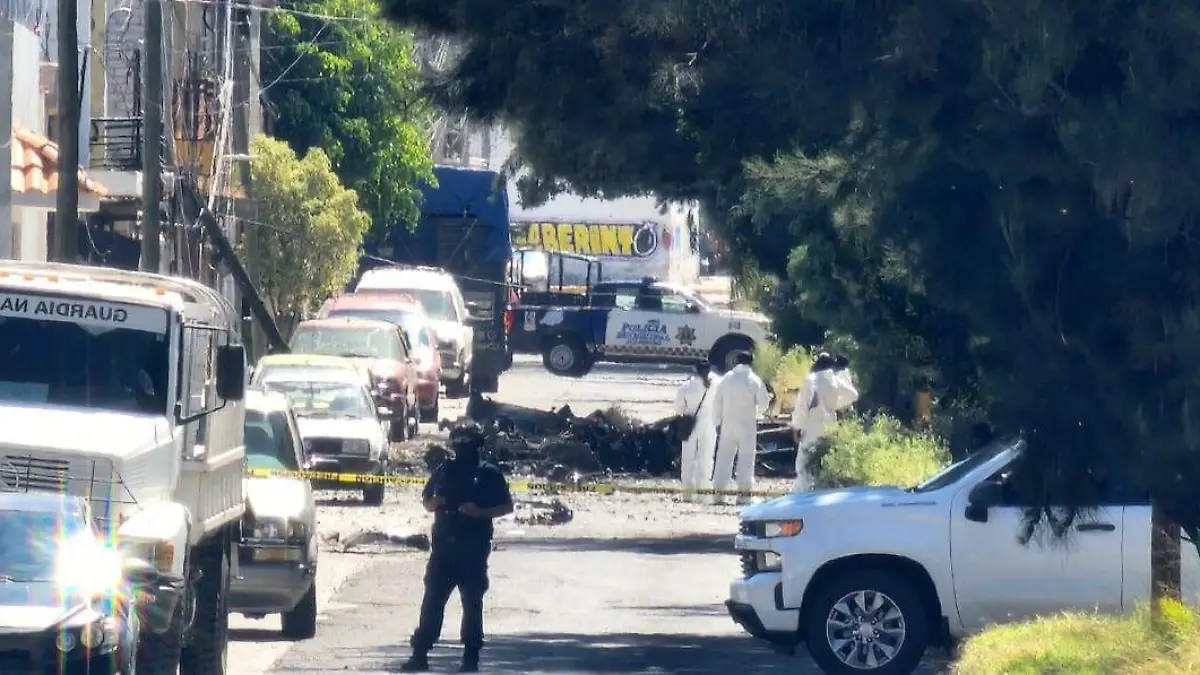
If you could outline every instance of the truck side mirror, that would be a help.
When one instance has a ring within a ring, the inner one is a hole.
[[[239,401],[243,399],[246,387],[247,367],[244,347],[240,345],[227,345],[218,347],[216,357],[217,376],[216,388],[218,397],[224,400]]]
[[[968,495],[968,505],[964,516],[970,521],[983,523],[988,521],[988,509],[1003,502],[1003,485],[999,481],[991,480],[985,480],[972,488]]]

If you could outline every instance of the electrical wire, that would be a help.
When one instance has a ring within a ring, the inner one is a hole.
[[[315,19],[332,22],[370,22],[375,20],[379,17],[367,16],[344,16],[315,13],[289,8],[250,3],[227,2],[226,0],[145,0],[149,2],[158,2],[170,4],[220,5],[228,8],[267,13],[280,13],[295,16]]]

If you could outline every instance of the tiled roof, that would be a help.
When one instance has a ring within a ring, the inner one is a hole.
[[[18,194],[31,193],[52,194],[57,191],[59,175],[58,168],[59,153],[57,144],[44,137],[24,129],[16,129],[12,133],[11,164],[11,183],[13,192]],[[106,188],[88,177],[81,166],[78,170],[80,193],[96,197],[105,197],[108,193]]]

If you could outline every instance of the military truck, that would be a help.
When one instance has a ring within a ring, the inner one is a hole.
[[[137,667],[140,674],[225,675],[227,671],[229,581],[237,574],[236,548],[245,511],[243,488],[243,405],[247,371],[238,312],[217,292],[196,281],[144,273],[73,265],[4,261],[0,263],[0,447],[0,490],[67,493],[86,497],[99,524],[113,533],[139,582],[139,604],[145,602]]]

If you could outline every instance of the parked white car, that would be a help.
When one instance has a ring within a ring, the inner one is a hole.
[[[299,370],[274,377],[266,377],[261,384],[264,389],[281,392],[291,401],[304,445],[308,469],[317,472],[346,473],[365,475],[377,475],[385,472],[388,459],[388,422],[381,416],[386,410],[377,408],[368,389],[361,382],[345,376],[332,375],[326,376],[320,371],[312,371],[301,379]],[[374,506],[381,505],[384,498],[384,484],[367,484],[363,488],[364,502]],[[314,479],[313,489],[340,489],[340,483]]]
[[[1075,523],[1067,543],[1036,539],[1025,546],[1018,540],[1023,512],[1012,491],[1013,466],[1022,459],[1022,442],[997,442],[956,463],[919,486],[907,489],[888,487],[819,491],[785,496],[743,509],[734,548],[741,554],[743,574],[731,583],[727,607],[733,619],[752,635],[787,648],[803,642],[825,673],[909,674],[916,668],[927,646],[945,646],[988,625],[1074,610],[1127,611],[1150,599],[1150,507],[1146,496],[1128,485],[1102,485],[1106,505]],[[1183,597],[1196,598],[1200,567],[1196,556],[1184,556]]]
[[[385,293],[394,292],[412,296],[423,306],[436,335],[441,363],[441,376],[446,388],[446,395],[451,398],[466,397],[470,392],[470,379],[472,375],[474,343],[474,332],[470,324],[471,314],[458,284],[452,275],[442,269],[417,267],[380,267],[364,272],[354,289],[354,294]]]

